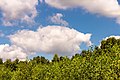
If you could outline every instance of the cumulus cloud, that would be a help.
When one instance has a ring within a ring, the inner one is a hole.
[[[108,17],[117,19],[116,20],[116,22],[120,24],[120,6],[117,0],[45,0],[45,2],[51,6],[55,7],[56,8],[63,9],[74,8],[79,7],[88,11],[89,12],[96,14],[98,14]]]
[[[22,49],[19,47],[18,47],[15,45],[10,46],[9,44],[2,44],[4,45],[0,45],[0,58],[4,59],[3,60],[9,59],[16,60],[14,59],[19,58],[21,60],[25,60],[27,56],[27,53],[24,52],[23,49]]]
[[[34,23],[34,19],[37,15],[36,4],[37,6],[38,0],[0,0],[0,10],[2,13],[2,19],[3,25],[8,26],[18,25],[16,24],[19,23],[26,23],[27,24]]]
[[[2,58],[4,60],[8,59],[15,60],[17,57],[20,60],[26,60],[26,56],[27,57],[31,55],[34,55],[36,53],[46,53],[53,54],[58,53],[59,55],[66,56],[70,56],[79,51],[80,51],[80,47],[81,43],[86,43],[87,46],[90,46],[91,44],[90,37],[91,39],[91,34],[86,34],[79,32],[74,29],[66,28],[68,27],[56,26],[46,26],[48,27],[39,28],[35,31],[29,30],[21,30],[14,34],[9,36],[10,42],[11,40],[11,45],[7,44],[1,44],[0,47],[0,58]]]
[[[80,51],[80,47],[81,43],[85,42],[88,46],[91,45],[91,40],[90,42],[91,34],[86,34],[76,31],[76,30],[65,27],[59,26],[48,26],[46,27],[45,27],[37,29],[37,31],[25,30],[18,31],[18,32],[14,34],[9,36],[10,40],[12,44],[22,48],[25,51],[27,51],[31,53],[33,52],[34,54],[34,52],[41,53],[41,52],[46,53],[58,53],[60,55],[67,55],[65,56],[73,55],[71,54],[78,52],[76,51]]]
[[[50,17],[49,18],[52,23],[57,24],[64,26],[68,26],[69,25],[68,22],[62,19],[63,15],[64,14],[58,13],[56,13],[56,14]]]

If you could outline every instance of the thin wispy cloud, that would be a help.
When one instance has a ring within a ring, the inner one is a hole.
[[[59,13],[57,13],[54,15],[49,17],[49,19],[51,23],[60,25],[65,26],[69,26],[69,23],[66,21],[61,18],[63,18],[63,14]]]

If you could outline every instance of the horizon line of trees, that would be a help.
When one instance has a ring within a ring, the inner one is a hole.
[[[59,57],[56,53],[54,56],[52,60],[50,62],[49,60],[42,56],[41,57],[39,56],[35,57],[32,59],[24,61],[19,61],[19,59],[12,61],[9,59],[7,59],[4,63],[1,58],[0,61],[0,80],[120,80],[120,39],[110,38],[109,38],[106,40],[101,41],[101,46],[99,47],[96,46],[96,47],[88,49],[89,50],[83,50],[79,55],[79,53],[72,56],[72,58],[68,58],[67,56],[61,56]]]

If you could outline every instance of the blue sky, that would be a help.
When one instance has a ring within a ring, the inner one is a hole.
[[[13,22],[17,21],[19,23],[16,25],[9,26],[3,25],[3,22],[5,18],[8,19],[6,16],[3,16],[4,10],[1,5],[2,5],[2,2],[0,2],[0,10],[1,8],[0,15],[1,20],[0,23],[0,31],[2,36],[0,38],[0,43],[1,45],[6,44],[13,45],[8,37],[9,35],[13,35],[16,34],[17,31],[26,30],[36,31],[39,27],[44,27],[49,25],[52,26],[62,26],[65,24],[53,22],[49,19],[51,18],[57,14],[59,14],[58,13],[62,15],[62,17],[60,17],[61,20],[67,22],[69,25],[66,26],[70,29],[74,28],[73,29],[85,34],[89,33],[92,34],[90,41],[95,45],[99,45],[100,41],[103,39],[112,35],[115,36],[119,36],[120,34],[120,23],[119,25],[116,21],[116,19],[119,19],[119,15],[115,15],[107,14],[107,12],[102,11],[102,9],[100,9],[101,11],[99,11],[99,9],[96,11],[94,10],[93,9],[94,5],[92,8],[90,4],[88,7],[91,7],[90,9],[83,5],[82,7],[81,4],[79,4],[75,6],[73,6],[74,4],[72,6],[67,3],[67,2],[63,4],[63,2],[59,3],[57,3],[57,0],[56,0],[55,4],[58,5],[64,5],[62,6],[64,7],[55,6],[49,2],[53,0],[46,0],[46,2],[43,0],[43,1],[38,3],[35,8],[36,8],[37,14],[34,18],[35,23],[31,23],[33,24],[31,25],[24,23],[20,22],[19,24],[20,19],[19,21],[16,17],[15,21],[12,19]],[[44,52],[40,52],[36,54],[31,56],[30,54],[30,58],[31,57],[38,55],[47,57],[49,60],[54,55],[52,54],[47,54]],[[81,45],[81,47],[79,48],[86,49],[85,45]],[[120,11],[120,9],[119,8],[119,12],[117,11],[114,13],[119,13]],[[110,7],[111,9],[112,5],[111,6],[109,4],[108,7],[110,6]],[[28,11],[29,12],[24,12],[27,14],[30,12]],[[114,0],[117,2],[120,0]],[[13,2],[16,0],[12,0]],[[21,18],[23,17],[19,17],[17,18]],[[116,7],[116,4],[112,4],[115,5]],[[88,2],[86,0],[84,1]],[[102,0],[100,1],[105,1],[103,0]],[[93,1],[89,2],[92,3],[92,2]],[[90,11],[92,10],[94,12]],[[11,19],[7,20],[10,21],[10,20]],[[105,15],[103,14],[106,13]],[[106,1],[108,0],[104,0]],[[102,5],[100,6],[102,7]],[[118,4],[117,6],[119,6]],[[106,6],[105,8],[107,8]],[[107,6],[107,3],[106,4]],[[103,5],[104,7],[104,4]],[[67,5],[69,6],[66,6]],[[77,8],[74,8],[75,7]],[[32,15],[32,12],[31,13]]]

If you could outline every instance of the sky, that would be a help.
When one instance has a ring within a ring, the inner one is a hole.
[[[97,46],[100,44],[101,40],[111,37],[114,37],[118,39],[120,38],[120,4],[119,6],[120,1],[118,0],[10,0],[12,1],[6,0],[0,0],[0,58],[3,58],[3,60],[10,59],[15,60],[15,58],[19,58],[21,60],[25,60],[26,58],[27,57],[32,58],[35,56],[43,56],[47,58],[48,59],[52,59],[53,55],[57,53],[60,56],[71,56],[75,54],[76,53],[80,53],[82,50],[87,49],[92,45]]]

